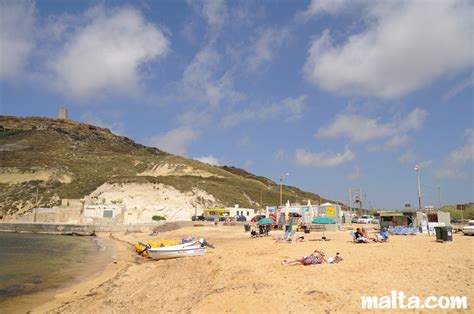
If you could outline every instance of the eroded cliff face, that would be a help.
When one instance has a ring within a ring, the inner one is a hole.
[[[214,196],[207,193],[197,188],[187,192],[182,192],[169,185],[148,183],[142,184],[138,183],[120,184],[115,184],[105,183],[98,188],[85,198],[85,206],[98,204],[116,204],[121,206],[128,211],[138,211],[142,220],[146,220],[151,221],[151,216],[156,215],[165,217],[167,221],[180,220],[190,220],[196,209],[200,213],[203,208],[215,206],[218,203]]]

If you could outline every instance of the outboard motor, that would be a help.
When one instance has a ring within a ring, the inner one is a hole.
[[[213,244],[212,244],[208,242],[203,238],[200,238],[198,242],[201,244],[201,247],[207,246],[211,248],[214,248]]]
[[[152,246],[147,243],[138,242],[138,244],[144,247],[144,249],[140,251],[138,251],[136,252],[140,255],[144,252],[151,248],[151,247]]]

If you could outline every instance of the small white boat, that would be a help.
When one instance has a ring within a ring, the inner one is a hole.
[[[194,256],[200,256],[206,253],[208,247],[214,247],[205,240],[201,238],[201,239],[192,242],[171,246],[155,248],[147,247],[148,256],[155,260],[177,258],[181,257]]]

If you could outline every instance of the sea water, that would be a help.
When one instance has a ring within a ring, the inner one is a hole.
[[[104,267],[112,258],[110,243],[93,237],[16,233],[0,233],[0,309],[9,313],[16,312],[25,312],[47,301],[57,291],[72,285],[84,278],[92,275]]]

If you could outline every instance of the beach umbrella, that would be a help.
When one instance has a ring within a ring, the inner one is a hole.
[[[335,220],[332,219],[327,217],[317,217],[312,220],[313,225],[314,224],[336,224]]]
[[[259,225],[270,225],[274,224],[274,220],[273,220],[269,218],[264,218],[260,220],[256,223]]]

